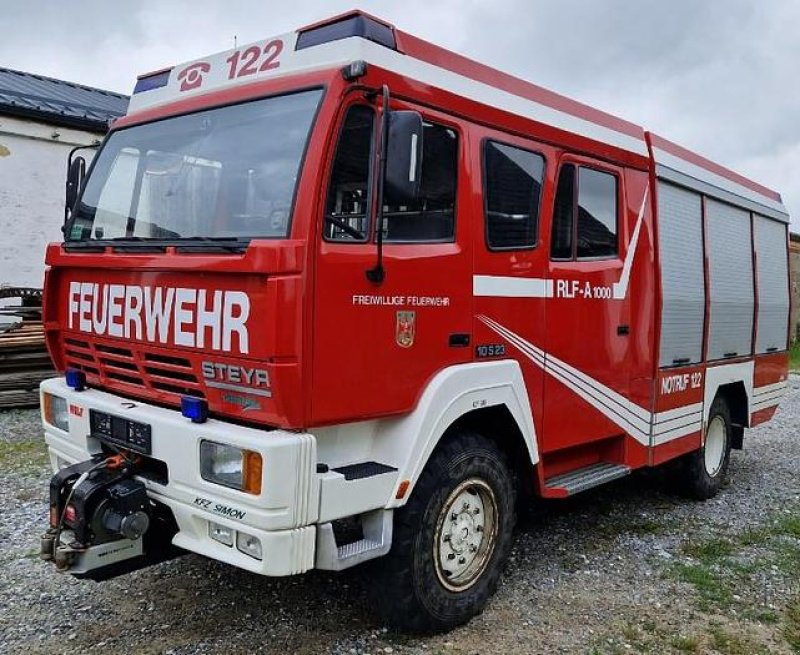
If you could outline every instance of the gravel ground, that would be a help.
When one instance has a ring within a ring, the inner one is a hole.
[[[537,504],[519,525],[513,553],[500,590],[483,615],[447,635],[415,639],[387,632],[372,615],[362,592],[367,576],[358,570],[334,576],[316,572],[290,579],[265,579],[192,555],[100,584],[76,581],[37,559],[39,533],[45,528],[48,471],[36,411],[0,412],[0,653],[52,653],[115,652],[138,653],[484,653],[720,653],[725,654],[800,653],[800,377],[792,377],[790,391],[774,421],[747,433],[744,452],[734,452],[729,485],[713,501],[697,504],[668,494],[664,471],[640,474],[569,500]]]

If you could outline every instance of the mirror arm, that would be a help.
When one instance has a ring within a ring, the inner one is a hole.
[[[72,166],[74,156],[79,151],[85,149],[96,149],[100,147],[101,143],[99,141],[89,145],[80,145],[73,148],[69,151],[67,161],[67,179],[69,178],[69,174]],[[64,213],[65,211],[64,222],[61,229],[63,234],[66,235],[67,224],[70,218],[72,209],[65,204]],[[76,189],[76,193],[80,191],[80,189]]]
[[[389,88],[385,83],[382,87],[382,109],[380,142],[378,158],[378,176],[376,197],[377,205],[376,215],[377,243],[377,259],[375,267],[366,271],[366,276],[369,281],[378,284],[384,281],[386,274],[383,264],[383,211],[384,181],[386,173],[386,154],[388,143],[389,113]]]

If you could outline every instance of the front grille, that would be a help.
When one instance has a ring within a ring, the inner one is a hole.
[[[63,339],[66,366],[84,371],[87,375],[87,380],[100,386],[123,390],[134,395],[153,396],[162,401],[176,403],[183,394],[201,398],[205,397],[189,359],[159,353],[138,345],[127,347],[69,337]]]

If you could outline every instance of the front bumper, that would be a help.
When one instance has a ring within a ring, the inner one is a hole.
[[[63,431],[44,422],[45,437],[53,470],[87,459],[101,451],[101,443],[90,435],[89,410],[94,409],[150,425],[152,432],[152,458],[167,464],[168,478],[164,484],[139,476],[151,498],[167,506],[172,512],[179,529],[173,540],[174,545],[263,575],[280,576],[301,573],[315,566],[315,548],[320,502],[320,479],[316,472],[316,440],[311,434],[259,430],[212,419],[202,424],[193,424],[176,411],[134,401],[93,389],[77,392],[66,386],[62,377],[42,382],[41,390],[66,399],[69,412],[69,431]],[[263,460],[262,494],[255,496],[202,480],[199,467],[199,446],[203,438],[260,452]],[[226,546],[208,536],[211,521],[257,538],[261,541],[262,559],[258,560],[239,551],[236,546]]]

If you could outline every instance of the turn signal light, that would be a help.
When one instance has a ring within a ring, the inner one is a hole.
[[[244,451],[244,481],[243,490],[249,493],[256,495],[260,494],[261,490],[262,476],[262,458],[260,453],[251,451]]]

